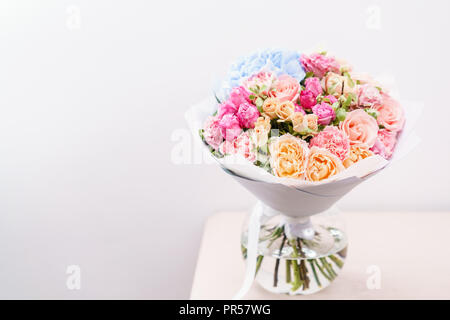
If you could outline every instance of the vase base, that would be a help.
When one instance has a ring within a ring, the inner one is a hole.
[[[306,295],[315,293],[329,286],[336,278],[343,267],[346,257],[348,241],[345,232],[333,224],[327,223],[330,219],[313,221],[314,237],[309,240],[298,238],[291,238],[285,231],[285,224],[274,218],[261,227],[258,249],[258,254],[256,280],[267,291],[275,293],[295,295],[302,294]],[[246,259],[247,235],[245,231],[242,236],[242,253]]]

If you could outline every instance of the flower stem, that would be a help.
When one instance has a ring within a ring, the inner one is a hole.
[[[322,286],[318,277],[316,269],[315,270],[314,260],[308,260],[310,264],[311,268],[313,272],[314,277],[316,281],[316,282],[320,288]]]
[[[259,255],[257,259],[257,263],[256,267],[255,276],[255,278],[261,266],[261,264],[263,260],[264,256],[263,255]]]
[[[300,277],[300,273],[299,266],[297,262],[297,259],[293,260],[291,260],[291,264],[293,271],[294,279],[292,283],[292,291],[294,292],[298,290],[303,284]],[[293,258],[299,258],[296,241],[295,239],[290,239],[290,244],[293,250],[292,254]]]
[[[313,259],[315,260],[312,260],[315,264],[321,273],[327,280],[331,282],[332,280],[329,275],[327,275],[317,260],[318,259]]]
[[[334,280],[336,276],[336,275],[330,264],[327,262],[326,258],[322,257],[324,258],[320,258],[320,262],[321,261],[323,266],[328,273],[329,273],[331,280]]]
[[[333,255],[331,255],[329,256],[330,260],[331,260],[340,268],[344,267],[343,266],[343,264],[342,260],[341,260],[337,257]]]
[[[310,280],[307,274],[307,269],[306,264],[304,259],[301,259],[299,265],[300,263],[301,279],[303,280],[303,284],[304,290],[307,290],[309,287]],[[297,243],[301,257],[304,257],[304,254],[303,254],[301,242],[299,238],[297,238]]]
[[[241,251],[243,255],[244,259],[247,259],[247,248],[241,244]]]
[[[286,260],[286,283],[290,283],[291,281],[291,260]]]
[[[276,287],[277,287],[278,279],[278,272],[280,260],[280,258],[277,258],[275,266],[274,277],[274,282],[273,286]],[[282,251],[286,240],[286,236],[283,231],[283,237],[279,251],[279,256],[283,255],[282,254]]]

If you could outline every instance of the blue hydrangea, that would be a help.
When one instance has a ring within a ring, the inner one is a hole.
[[[235,63],[231,65],[228,74],[228,78],[225,84],[226,87],[231,88],[241,85],[242,80],[262,70],[271,71],[278,75],[283,74],[287,74],[295,78],[300,82],[305,76],[305,72],[303,69],[299,60],[300,56],[300,53],[293,51],[270,49],[266,49],[241,58]]]

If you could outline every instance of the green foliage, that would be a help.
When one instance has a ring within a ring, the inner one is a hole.
[[[356,84],[355,83],[348,72],[344,72],[343,75],[347,78],[348,82],[347,82],[350,87],[350,88],[354,88]]]
[[[300,85],[302,86],[302,91],[305,87],[305,80],[314,76],[314,73],[310,71],[311,72],[307,72],[303,80],[300,81]]]
[[[218,103],[221,104],[221,102],[219,98],[218,98],[216,93],[214,93],[215,98]]]
[[[376,119],[377,119],[378,115],[378,112],[375,110],[371,108],[365,108],[364,111]]]
[[[342,108],[343,108],[347,111],[348,111],[350,106],[351,106],[353,102],[356,102],[356,95],[352,94],[348,94],[347,96],[342,96],[339,98],[339,102],[340,102]]]

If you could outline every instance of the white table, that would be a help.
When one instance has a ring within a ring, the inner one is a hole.
[[[307,296],[294,296],[271,294],[255,283],[245,298],[250,299],[450,299],[450,213],[434,212],[411,213],[405,212],[378,213],[352,212],[342,214],[345,219],[349,238],[348,258],[342,271],[336,280],[329,287],[318,293]],[[240,252],[240,234],[245,214],[237,212],[223,212],[211,216],[206,223],[191,292],[191,299],[230,299],[240,288],[245,270],[245,265]],[[374,289],[366,283],[376,269],[380,270],[380,289]]]

